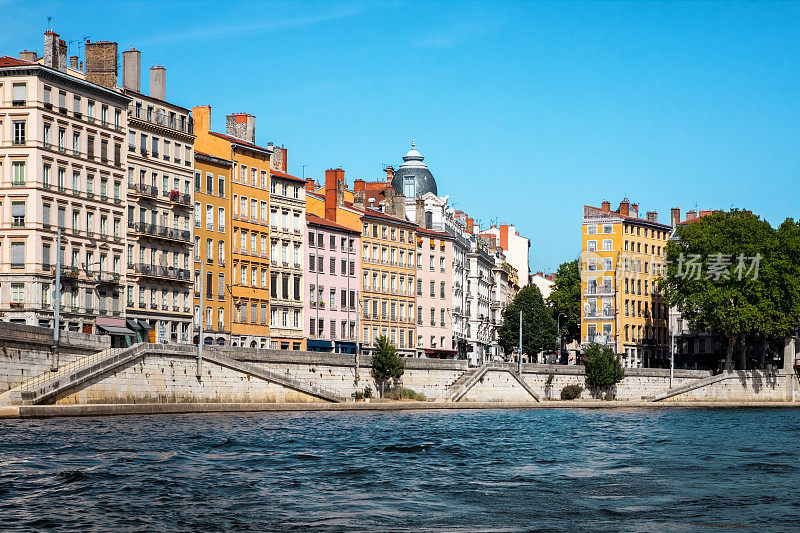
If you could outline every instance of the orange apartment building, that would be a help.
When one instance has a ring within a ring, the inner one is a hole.
[[[230,181],[226,193],[231,197],[231,224],[226,234],[231,242],[231,258],[230,284],[226,280],[227,297],[231,299],[231,311],[232,315],[230,337],[231,346],[269,347],[270,332],[269,319],[270,286],[269,229],[269,175],[272,150],[255,145],[255,116],[241,113],[226,116],[226,134],[210,131],[210,106],[193,107],[195,134],[195,149],[205,154],[231,161]]]
[[[199,328],[201,315],[203,319],[203,344],[230,345],[232,309],[229,287],[231,279],[231,241],[229,234],[231,223],[230,197],[229,192],[231,177],[232,161],[196,151],[194,169],[194,259],[195,263],[194,324],[194,343],[199,342]],[[203,289],[201,302],[201,283]]]

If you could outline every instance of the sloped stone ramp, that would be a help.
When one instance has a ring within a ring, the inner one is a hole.
[[[190,385],[197,380],[193,372],[186,372],[186,368],[195,364],[196,348],[192,346],[171,345],[140,343],[128,348],[113,348],[79,359],[72,363],[61,367],[58,371],[42,374],[0,395],[0,405],[29,405],[54,403],[68,395],[79,393],[83,389],[113,378],[116,373],[130,371],[132,366],[150,357],[162,357],[162,367],[174,367],[176,362],[184,368],[184,373],[180,378]],[[240,380],[255,378],[291,392],[306,396],[313,400],[339,403],[347,400],[336,392],[311,383],[304,383],[279,373],[248,363],[231,359],[208,349],[203,356],[203,362],[240,376]],[[203,376],[209,387],[220,393],[226,393],[222,389],[231,385],[231,380],[217,384],[212,377]],[[158,400],[159,394],[150,394],[151,399]],[[147,390],[141,392],[146,396]]]
[[[518,373],[507,363],[487,363],[481,366],[471,369],[465,372],[445,390],[443,394],[434,401],[439,402],[457,402],[474,395],[479,397],[484,386],[491,386],[489,382],[493,376],[508,375],[513,383],[510,390],[521,389],[521,399],[540,401],[539,397]]]

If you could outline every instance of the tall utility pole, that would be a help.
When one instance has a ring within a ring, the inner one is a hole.
[[[59,225],[57,231],[56,252],[55,286],[53,295],[54,301],[54,342],[52,350],[51,371],[55,373],[58,369],[59,363],[60,311],[61,293],[61,226]]]
[[[519,317],[519,350],[518,371],[521,377],[522,373],[522,355],[523,351],[522,344],[522,318],[523,314],[520,310]]]
[[[200,287],[200,303],[198,312],[199,314],[199,324],[198,347],[197,355],[196,376],[198,380],[201,380],[202,362],[202,354],[204,341],[203,337],[204,323],[204,302],[203,298],[204,294],[204,262],[201,257],[200,268],[200,277],[199,281]]]

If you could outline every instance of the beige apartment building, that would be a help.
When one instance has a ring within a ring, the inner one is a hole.
[[[166,70],[162,65],[150,68],[150,95],[140,93],[140,75],[141,53],[134,49],[123,52],[123,91],[131,99],[128,108],[127,205],[127,317],[150,325],[149,341],[153,342],[190,343],[193,339],[193,287],[191,254],[193,249],[191,217],[193,208],[192,189],[194,158],[193,148],[194,140],[191,111],[166,101]]]
[[[304,335],[304,284],[303,280],[304,264],[304,249],[303,242],[306,225],[305,194],[305,180],[286,174],[286,149],[278,147],[270,147],[273,151],[270,173],[270,193],[269,197],[270,217],[270,259],[271,263],[270,280],[270,348],[278,349],[306,350],[306,342]]]
[[[66,45],[52,30],[45,33],[43,58],[32,52],[23,53],[24,60],[4,56],[0,58],[0,207],[2,230],[0,237],[0,316],[6,321],[48,327],[54,326],[54,291],[56,253],[61,253],[61,278],[60,327],[73,331],[100,333],[124,327],[124,289],[126,281],[125,218],[125,179],[126,153],[122,150],[127,124],[128,96],[99,85],[97,75],[88,65],[85,73],[78,68],[76,57],[68,67]],[[59,226],[62,231],[61,243],[56,237]]]

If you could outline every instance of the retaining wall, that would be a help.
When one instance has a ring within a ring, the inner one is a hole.
[[[0,322],[0,394],[28,380],[49,370],[51,362],[51,347],[53,343],[53,330],[40,327]],[[65,331],[60,333],[60,352],[59,359],[61,364],[67,364],[81,357],[104,350],[110,346],[110,337]]]

